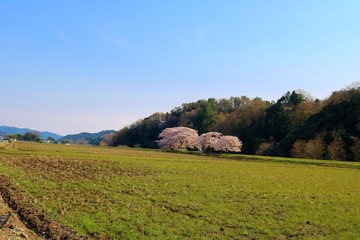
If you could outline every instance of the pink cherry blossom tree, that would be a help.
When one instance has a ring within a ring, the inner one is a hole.
[[[196,149],[197,149],[203,152],[210,151],[213,149],[214,143],[220,139],[223,135],[221,133],[217,132],[208,132],[210,133],[205,133],[200,135],[196,141],[195,144]]]
[[[213,147],[215,151],[224,152],[241,152],[242,145],[243,145],[242,143],[237,137],[233,136],[223,136],[217,140],[214,144]]]
[[[178,150],[195,149],[195,142],[198,138],[198,134],[196,130],[190,128],[184,127],[175,127],[171,128],[167,128],[162,131],[159,135],[159,140],[157,142],[160,148],[165,149]]]

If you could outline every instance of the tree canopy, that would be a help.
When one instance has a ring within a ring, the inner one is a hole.
[[[118,131],[113,138],[112,145],[118,145],[139,146],[147,148],[158,148],[157,142],[159,134],[166,128],[179,127],[187,127],[196,130],[200,135],[205,133],[214,132],[224,135],[237,136],[243,143],[242,153],[249,154],[260,154],[282,156],[296,156],[296,149],[301,145],[303,151],[308,145],[308,150],[317,144],[321,143],[322,154],[312,155],[321,158],[329,159],[358,160],[357,152],[359,148],[360,130],[360,90],[356,83],[352,86],[335,92],[325,100],[314,99],[311,95],[302,90],[288,91],[276,101],[270,102],[257,97],[252,99],[245,96],[220,99],[211,98],[183,104],[166,113],[156,113]]]

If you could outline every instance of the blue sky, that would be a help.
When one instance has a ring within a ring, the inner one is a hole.
[[[0,125],[7,125],[52,131],[61,134],[77,133],[84,131],[95,132],[105,129],[118,129],[155,112],[166,112],[183,103],[211,97],[219,98],[245,95],[251,97],[259,96],[267,100],[276,100],[287,91],[302,88],[322,100],[334,91],[360,80],[360,1],[303,0],[299,1],[256,0],[252,1],[199,1],[139,1],[15,1],[0,1],[0,90]]]

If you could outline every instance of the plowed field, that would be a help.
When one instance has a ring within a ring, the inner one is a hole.
[[[12,215],[0,229],[0,240],[19,239],[30,239],[39,240],[43,239],[36,234],[25,226],[20,220],[17,214],[11,209],[10,209],[4,201],[2,197],[0,195],[0,215],[4,216],[10,214]]]
[[[360,165],[356,163],[299,160],[293,159],[252,158],[239,155],[234,156],[202,156],[185,154],[123,148],[109,148],[23,143],[17,143],[11,147],[0,149],[0,174],[10,177],[11,185],[23,194],[27,201],[44,213],[45,222],[52,223],[49,228],[71,230],[62,226],[68,226],[78,233],[94,239],[261,239],[353,239],[360,238]]]

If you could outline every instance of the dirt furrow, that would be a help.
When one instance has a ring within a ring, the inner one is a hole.
[[[0,196],[0,214],[1,216],[5,216],[9,214],[11,214],[11,216],[4,226],[0,229],[0,240],[9,240],[9,239],[13,240],[18,239],[18,240],[22,239],[37,240],[44,239],[40,237],[35,233],[26,227],[20,220],[18,216],[13,210],[8,207],[1,195]]]
[[[80,236],[70,229],[70,228],[62,226],[52,219],[50,215],[30,201],[23,192],[15,188],[8,177],[0,175],[0,214],[5,215],[11,213],[12,215],[8,222],[0,231],[0,240],[17,239],[47,239],[64,240],[69,239],[73,240],[82,239],[87,239],[86,237]]]

